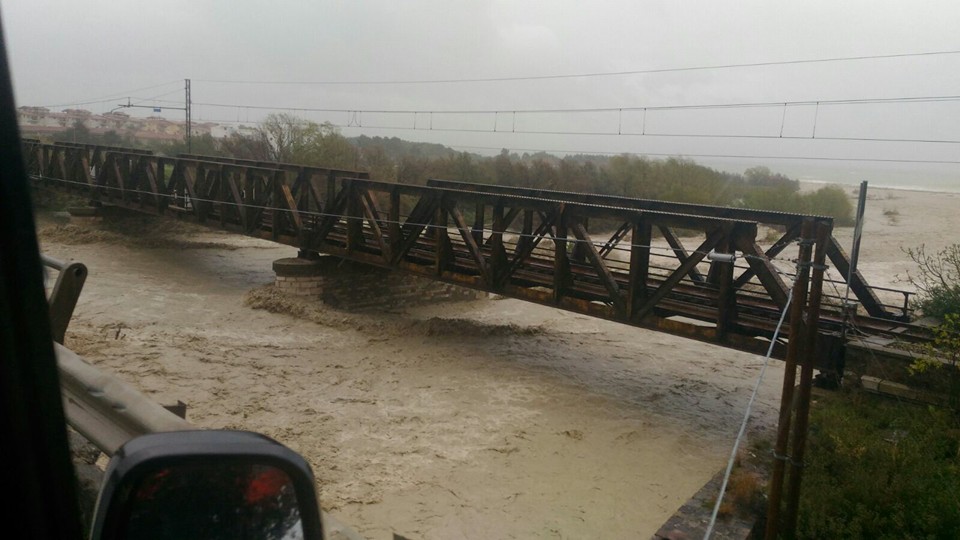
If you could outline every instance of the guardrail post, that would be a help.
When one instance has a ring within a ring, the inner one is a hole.
[[[78,262],[65,262],[45,255],[41,255],[44,266],[58,270],[59,274],[48,300],[48,306],[53,340],[58,343],[63,344],[68,326],[88,273],[86,266]]]

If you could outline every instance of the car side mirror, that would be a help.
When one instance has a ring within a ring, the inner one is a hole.
[[[177,539],[197,538],[218,539],[290,540],[295,539],[318,540],[322,538],[321,518],[312,472],[308,464],[299,454],[263,435],[241,431],[198,430],[149,434],[130,440],[116,452],[109,463],[98,499],[90,540]]]

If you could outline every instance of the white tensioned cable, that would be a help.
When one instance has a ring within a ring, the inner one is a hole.
[[[792,300],[793,289],[791,288],[773,336],[758,378],[747,406],[741,426],[733,447],[723,479],[719,494],[714,507],[709,524],[704,536],[704,540],[708,540],[713,532],[728,482],[732,472],[738,450],[750,418],[751,411],[767,368],[770,362],[773,349]]]

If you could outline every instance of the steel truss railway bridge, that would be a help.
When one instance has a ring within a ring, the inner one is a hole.
[[[28,139],[24,143],[27,169],[35,185],[76,194],[96,205],[111,205],[142,213],[173,217],[297,247],[302,258],[325,254],[650,329],[671,333],[755,353],[766,353],[790,294],[789,283],[804,281],[801,303],[808,310],[815,301],[820,315],[808,337],[823,370],[837,370],[850,327],[859,335],[885,335],[907,340],[928,340],[927,330],[910,324],[906,293],[892,306],[879,299],[898,291],[871,287],[858,271],[849,275],[850,259],[832,234],[833,220],[827,217],[429,179],[425,186],[376,181],[363,172],[195,155],[159,156],[148,151],[67,143],[48,144]],[[777,240],[762,248],[757,234],[776,230]],[[774,356],[785,357],[788,340],[780,337],[774,345]],[[841,278],[823,277],[827,258]],[[804,321],[787,321],[783,336]],[[842,302],[847,285],[851,302]]]

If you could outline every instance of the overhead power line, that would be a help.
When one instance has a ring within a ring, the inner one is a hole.
[[[488,150],[496,152],[503,150],[514,152],[543,152],[549,154],[559,154],[609,156],[619,156],[624,155],[642,157],[646,156],[653,157],[739,159],[766,159],[812,161],[857,161],[887,163],[925,163],[939,165],[960,165],[960,161],[923,159],[864,158],[850,157],[786,156],[764,156],[748,154],[692,154],[684,152],[615,152],[596,150],[583,150],[551,148],[522,148],[507,146],[491,146],[457,145],[448,144],[443,146],[460,150]]]
[[[887,137],[824,136],[813,133],[809,135],[755,134],[740,134],[671,132],[673,133],[648,131],[639,132],[627,131],[581,131],[559,130],[535,130],[493,127],[489,128],[470,128],[436,127],[429,124],[425,125],[395,126],[370,124],[355,119],[346,123],[329,123],[334,127],[346,129],[372,129],[402,131],[429,131],[453,133],[520,134],[527,135],[545,135],[627,137],[666,138],[718,139],[809,141],[905,143],[928,144],[960,144],[960,139],[905,138]],[[201,121],[220,123],[249,125],[256,122],[235,120],[231,119],[201,118]],[[290,110],[305,111],[304,109],[266,109],[270,110]]]
[[[253,105],[206,102],[196,102],[193,104],[218,108],[236,108],[256,110],[272,110],[343,113],[394,114],[522,114],[625,112],[720,109],[755,108],[868,104],[913,103],[948,102],[960,101],[960,95],[941,95],[939,96],[908,96],[880,98],[834,99],[770,102],[772,101],[754,102],[675,105],[574,108],[517,109],[361,109],[310,107]]]
[[[428,131],[462,133],[518,134],[531,135],[597,136],[620,137],[646,137],[732,139],[763,140],[816,141],[877,142],[916,143],[921,144],[960,144],[960,140],[950,139],[918,139],[896,138],[858,137],[797,136],[718,134],[674,133],[599,132],[550,130],[523,130],[455,128],[395,126],[348,124],[331,124],[335,127],[346,129],[352,128],[409,131]]]
[[[443,144],[449,148],[465,150],[481,150],[500,151],[504,149],[523,152],[540,152],[556,154],[607,155],[627,155],[655,157],[725,159],[778,160],[787,161],[791,160],[806,161],[899,163],[924,164],[960,165],[960,160],[903,159],[891,158],[803,156],[740,154],[713,154],[678,152],[667,153],[624,151],[605,151],[570,149],[527,148],[503,146],[457,145]],[[388,130],[431,131],[426,128],[405,128],[362,126],[345,124],[330,124],[334,127],[345,129],[368,130]],[[199,119],[203,121],[230,124],[250,125],[250,122],[222,119]],[[495,132],[486,131],[485,133],[511,134],[520,132],[501,131]],[[445,130],[435,129],[432,131],[452,131],[473,132],[476,130]],[[841,139],[836,140],[861,140],[859,139]],[[716,138],[731,138],[722,136]],[[574,135],[582,133],[568,133]]]
[[[582,150],[566,149],[548,149],[462,145],[445,145],[451,148],[499,151],[504,150],[526,152],[539,152],[559,154],[588,155],[631,155],[641,157],[706,158],[726,159],[787,160],[814,161],[849,162],[911,163],[916,164],[937,164],[960,165],[960,160],[933,160],[911,159],[841,157],[799,156],[767,155],[732,154],[706,154],[677,152],[671,153],[639,152],[624,151],[620,152]]]
[[[826,63],[925,57],[960,54],[960,50],[942,50],[921,52],[878,55],[869,55],[776,61],[706,65],[604,72],[592,72],[572,74],[559,74],[532,76],[482,77],[406,80],[402,79],[392,80],[328,80],[306,81],[255,80],[197,79],[196,82],[223,84],[277,85],[392,85],[476,83],[549,80],[621,76],[715,70]]]
[[[788,108],[799,106],[815,107],[815,114],[819,115],[821,106],[839,106],[869,104],[891,104],[945,102],[960,102],[960,95],[942,95],[938,96],[908,96],[885,98],[834,99],[811,101],[757,102],[629,107],[506,110],[493,109],[481,110],[373,109],[357,109],[231,104],[226,103],[196,102],[195,105],[223,109],[277,111],[300,113],[330,113],[351,115],[347,124],[333,124],[338,127],[426,131],[483,133],[509,133],[543,135],[658,137],[772,140],[804,140],[944,144],[959,144],[960,139],[837,136],[816,135],[816,121],[809,135],[784,135],[783,124]],[[728,109],[757,107],[783,108],[778,134],[740,134],[651,131],[646,128],[646,114],[654,111]],[[579,113],[607,113],[619,115],[617,121],[608,130],[588,131],[517,129],[517,114],[574,114]],[[463,128],[434,126],[433,115],[494,115],[491,128]],[[363,115],[409,115],[413,118],[410,126],[364,124]],[[623,130],[623,112],[643,114],[642,127],[634,130]],[[501,127],[499,121],[501,116],[506,118],[506,127]],[[229,123],[244,123],[231,120],[218,120]]]
[[[135,93],[171,85],[175,83],[180,84],[183,80],[176,80],[149,86],[126,90],[96,98],[66,102],[67,103],[37,105],[37,107],[52,108],[105,103],[113,101],[121,98],[130,96]]]

